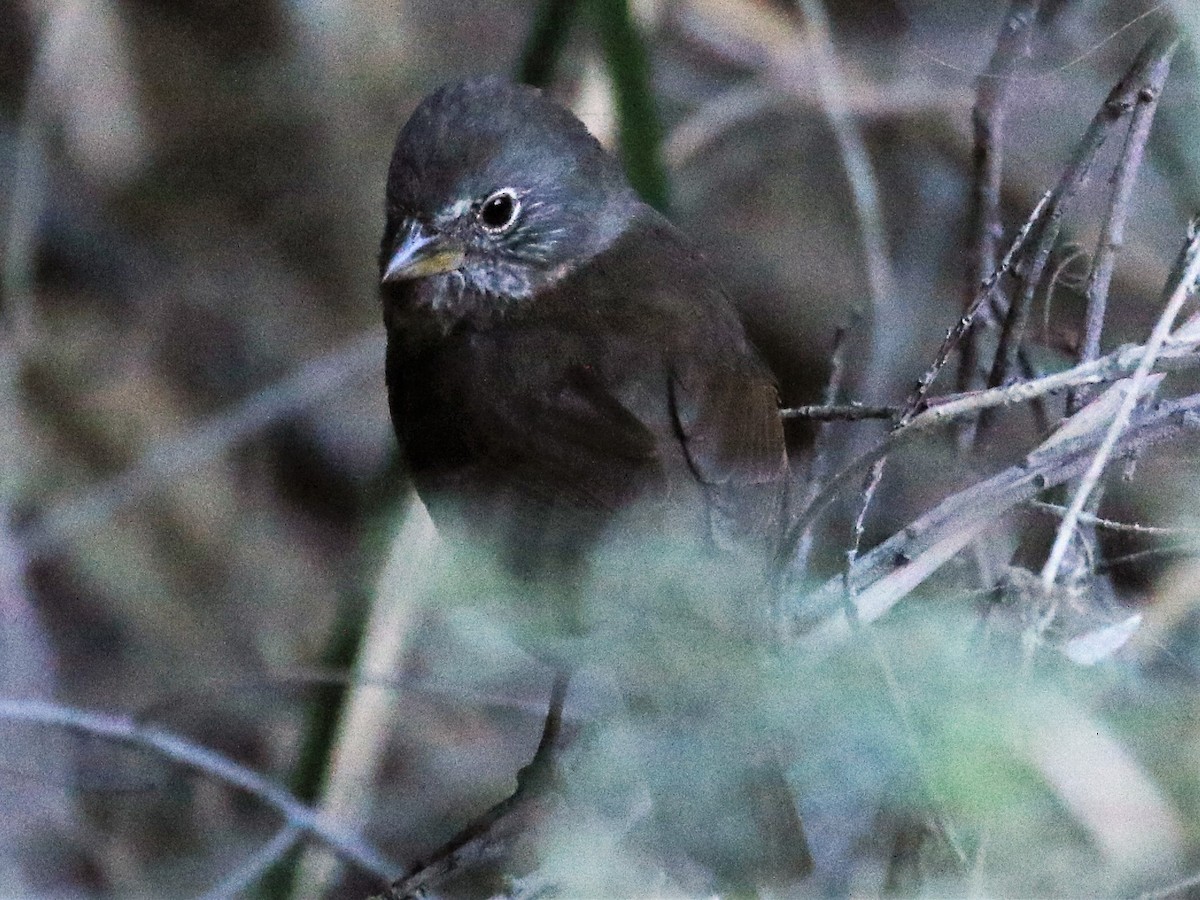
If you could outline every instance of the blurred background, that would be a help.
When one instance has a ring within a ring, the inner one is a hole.
[[[556,3],[498,0],[0,0],[0,696],[52,701],[176,732],[286,786],[307,804],[342,805],[339,819],[401,867],[506,791],[537,741],[547,673],[515,677],[490,646],[471,647],[447,610],[413,603],[412,580],[428,532],[412,509],[386,414],[376,271],[386,167],[396,131],[425,92],[473,73],[502,72],[541,80],[625,158],[639,185],[707,256],[780,380],[785,405],[819,402],[837,329],[850,328],[846,396],[869,403],[899,403],[928,364],[968,291],[967,224],[975,77],[988,66],[1009,0],[652,0],[584,0],[560,23]],[[1121,604],[1146,610],[1151,636],[1115,670],[963,682],[957,628],[893,625],[912,701],[939,695],[948,706],[923,709],[942,801],[968,818],[1003,811],[978,888],[985,894],[1137,893],[1200,869],[1200,731],[1194,545],[1172,538],[1117,535],[1112,555],[1153,551],[1109,569]],[[0,893],[13,896],[187,896],[219,890],[277,834],[282,819],[264,803],[148,750],[45,725],[0,722]],[[913,808],[904,746],[861,661],[845,658],[812,673],[803,702],[814,723],[807,774],[814,822],[846,823],[844,835],[816,837],[832,867],[824,893],[955,892],[971,887],[893,841]],[[1045,0],[1039,29],[1010,95],[1001,210],[1009,235],[1057,178],[1088,121],[1171,5],[1131,0]],[[1143,340],[1158,314],[1162,284],[1200,198],[1196,58],[1185,40],[1166,85],[1116,273],[1104,346]],[[1097,237],[1114,140],[1060,240],[1061,275],[1035,308],[1036,366],[1059,368],[1080,342],[1086,257]],[[936,440],[892,466],[867,536],[874,542],[981,473]],[[1113,516],[1190,527],[1200,481],[1187,446],[1161,450],[1104,501]],[[237,886],[259,896],[365,896],[376,884],[366,873],[293,850]],[[1011,734],[984,715],[1057,690],[1064,783],[1016,751]],[[857,126],[877,182],[885,272],[873,272],[840,138],[830,123],[830,101]],[[374,732],[353,800],[335,799],[354,661],[376,678],[383,708],[362,711]],[[817,548],[816,572],[836,572],[847,542],[842,509]],[[1014,413],[994,458],[1017,458],[1031,445],[1037,423]],[[845,455],[884,433],[879,423],[831,425],[836,452]],[[1084,764],[1070,738],[1098,731],[1103,716],[1107,748]],[[795,423],[788,432],[801,471],[813,428]],[[1120,783],[1125,793],[1095,810],[1074,802]],[[1173,11],[1187,26],[1198,14],[1181,0]]]

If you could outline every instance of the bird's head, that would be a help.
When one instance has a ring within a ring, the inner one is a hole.
[[[443,87],[422,101],[400,132],[388,174],[386,221],[379,262],[384,296],[397,296],[453,318],[483,306],[493,311],[528,298],[606,248],[621,233],[639,204],[617,161],[602,148],[575,116],[534,89],[489,77]]]

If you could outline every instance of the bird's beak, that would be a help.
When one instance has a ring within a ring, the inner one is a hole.
[[[411,219],[402,229],[401,237],[382,275],[382,284],[388,284],[448,272],[460,267],[465,259],[463,249],[456,242],[426,225]]]

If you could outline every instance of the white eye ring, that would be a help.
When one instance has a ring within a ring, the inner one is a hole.
[[[521,203],[514,190],[510,188],[503,188],[494,192],[485,199],[480,206],[477,213],[477,218],[481,226],[490,233],[499,234],[508,230],[515,224],[521,209]]]

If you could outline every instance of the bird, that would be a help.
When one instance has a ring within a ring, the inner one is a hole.
[[[379,259],[380,293],[387,338],[385,372],[391,418],[412,482],[439,530],[526,587],[527,602],[542,606],[563,634],[577,635],[613,622],[630,643],[672,627],[671,615],[639,630],[653,613],[628,585],[644,568],[620,563],[650,546],[685,546],[692,557],[744,578],[748,588],[723,593],[697,614],[716,646],[730,646],[768,633],[766,588],[786,530],[789,470],[775,379],[747,336],[741,317],[707,264],[669,220],[638,197],[616,159],[571,112],[537,89],[489,75],[444,86],[423,99],[399,132],[387,174],[384,230]],[[784,836],[783,867],[793,874],[806,872],[802,839]],[[661,714],[655,722],[671,741],[693,730],[688,714]],[[578,599],[598,570],[621,589],[596,592],[589,614]],[[662,797],[663,819],[703,818],[677,799]],[[710,841],[684,839],[701,856],[721,857]],[[571,671],[570,651],[547,650],[557,668]],[[701,860],[719,871],[737,867],[736,861]],[[677,702],[668,693],[653,700],[660,712]],[[704,830],[696,820],[674,831]],[[679,706],[705,704],[694,696]]]

